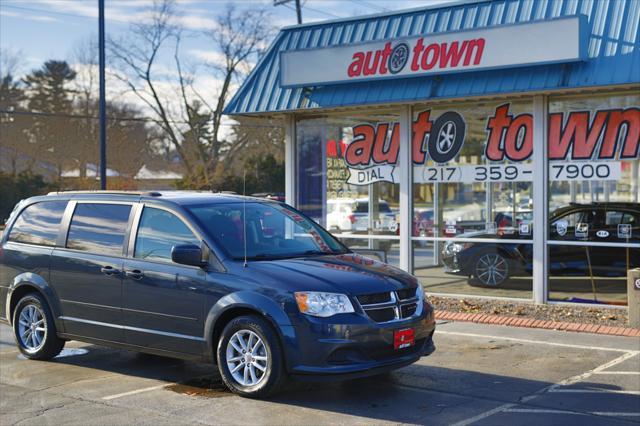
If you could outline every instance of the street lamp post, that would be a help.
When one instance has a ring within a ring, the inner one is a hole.
[[[107,169],[106,160],[106,106],[105,83],[105,33],[104,10],[104,0],[98,0],[99,12],[99,133],[100,157],[99,161],[100,171],[100,189],[106,190]]]

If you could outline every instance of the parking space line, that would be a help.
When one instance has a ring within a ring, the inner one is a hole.
[[[624,354],[612,360],[593,369],[579,375],[568,378],[557,383],[551,386],[550,390],[558,388],[558,387],[571,385],[583,380],[597,373],[619,364],[637,355],[639,353],[635,351],[629,351]]]
[[[146,392],[164,388],[165,387],[169,385],[170,384],[161,384],[163,385],[158,385],[150,387],[144,388],[139,389],[127,392],[111,395],[103,397],[102,400],[111,400],[116,399],[121,397],[133,395]]]
[[[534,344],[542,344],[580,349],[609,351],[618,352],[623,352],[623,354],[610,361],[581,374],[567,378],[557,383],[549,385],[527,396],[521,398],[519,402],[508,403],[453,424],[453,426],[467,426],[502,412],[515,409],[519,405],[524,405],[530,401],[541,396],[546,393],[551,392],[563,391],[559,387],[571,385],[586,379],[595,374],[619,364],[639,354],[639,351],[620,349],[567,344],[499,336],[483,335],[471,333],[440,331],[440,334],[473,337],[478,337],[490,339],[513,341]],[[631,391],[617,391],[620,392],[633,392]],[[579,411],[571,414],[580,414]],[[586,414],[596,414],[594,413],[583,413]]]
[[[555,388],[548,391],[550,393],[582,393],[587,394],[587,393],[610,394],[623,394],[636,395],[640,395],[640,391],[611,390],[603,389],[561,389]]]
[[[565,410],[545,409],[531,409],[514,408],[502,410],[503,412],[510,413],[553,414],[559,414],[582,415],[595,415],[599,416],[622,417],[640,417],[640,412],[588,412],[584,413]]]
[[[554,346],[571,348],[575,349],[594,350],[628,353],[636,354],[640,352],[638,351],[624,349],[583,345],[579,345],[545,341],[517,338],[511,337],[480,334],[449,331],[436,330],[436,334],[470,337],[476,337],[490,339],[504,340],[532,344],[537,344]]]
[[[591,414],[595,415],[604,416],[625,417],[640,417],[640,412],[591,412]]]
[[[640,371],[598,371],[600,372],[596,372],[593,374],[604,375],[608,375],[606,374],[615,375],[640,375]]]

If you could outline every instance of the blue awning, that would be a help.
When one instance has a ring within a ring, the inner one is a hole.
[[[297,26],[282,29],[265,55],[259,62],[225,109],[226,114],[255,114],[419,101],[439,99],[619,85],[640,83],[640,0],[500,0],[476,2],[411,10],[373,16]],[[284,51],[323,47],[440,33],[551,19],[584,14],[588,19],[588,61],[460,73],[390,80],[308,87],[284,88],[280,86],[280,67],[279,54]]]

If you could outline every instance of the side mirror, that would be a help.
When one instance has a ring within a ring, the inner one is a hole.
[[[200,247],[196,245],[192,245],[179,245],[172,248],[171,254],[171,258],[173,262],[186,265],[201,267],[205,266],[207,262],[202,260],[202,251]]]

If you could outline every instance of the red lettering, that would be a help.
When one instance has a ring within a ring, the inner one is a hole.
[[[612,158],[615,154],[617,141],[622,137],[623,126],[626,127],[626,133],[624,137],[620,158],[631,158],[633,159],[640,158],[640,108],[629,108],[625,110],[615,110],[610,112],[609,118],[600,153],[600,158]]]
[[[608,111],[598,111],[596,114],[587,135],[587,128],[579,132],[580,136],[575,138],[573,142],[573,150],[572,159],[591,159],[603,129],[604,129],[606,119],[608,115]],[[587,115],[587,123],[588,121],[588,113]],[[601,156],[602,154],[602,148],[601,150]]]
[[[489,118],[486,129],[489,131],[489,134],[485,150],[485,155],[487,159],[494,161],[503,161],[504,153],[501,147],[502,136],[506,129],[510,126],[512,119],[508,112],[509,108],[509,104],[505,104],[497,107],[494,116]]]
[[[384,48],[382,51],[382,55],[380,65],[380,71],[379,69],[380,74],[386,74],[388,71],[387,64],[392,51],[391,44],[391,42],[387,42],[389,43],[386,43]]]
[[[363,165],[367,165],[370,163],[373,143],[374,143],[375,133],[373,126],[366,124],[353,127],[354,138],[352,142],[347,146],[345,154],[345,160],[348,165],[352,166]]]
[[[388,145],[386,142],[388,138],[389,123],[380,123],[376,129],[375,142],[373,148],[372,159],[377,164],[389,163],[390,164],[395,164],[397,159],[399,148],[399,123],[393,123],[393,129],[391,137],[391,141]]]
[[[419,64],[420,56],[424,48],[423,42],[423,38],[419,38],[417,42],[413,49],[413,57],[411,65],[411,70],[414,71],[418,71],[419,69]]]
[[[532,140],[533,116],[530,114],[522,114],[515,117],[511,122],[507,131],[504,146],[505,154],[510,161],[523,161],[530,157],[533,151],[533,138]],[[522,140],[520,144],[518,144],[518,139]],[[519,137],[522,131],[523,132],[522,137]]]
[[[349,65],[348,72],[348,77],[356,77],[362,74],[363,65],[364,61],[364,54],[361,52],[356,52],[353,56],[353,62]]]
[[[429,70],[433,68],[436,64],[438,60],[438,57],[440,53],[440,46],[434,43],[429,45],[428,45],[424,52],[422,56],[421,65],[422,70]],[[431,59],[428,58],[431,53]]]
[[[481,61],[484,48],[485,44],[485,39],[480,38],[478,39],[470,40],[467,46],[465,58],[463,62],[463,66],[467,66],[470,64],[473,53],[475,49],[475,56],[473,60],[473,65],[478,65]]]
[[[412,159],[415,164],[423,164],[425,161],[425,152],[422,148],[424,141],[426,135],[431,131],[432,123],[429,119],[430,111],[428,110],[419,113],[413,124],[412,153]]]
[[[581,122],[586,129],[588,121],[588,112],[571,113],[562,132],[563,113],[555,113],[549,114],[548,156],[550,160],[565,159],[568,154],[569,149],[572,143],[576,129]]]
[[[331,139],[327,141],[326,148],[326,153],[327,157],[332,157],[334,158],[338,156],[337,148],[337,144],[335,140]]]
[[[458,41],[454,41],[448,47],[448,43],[442,43],[440,46],[440,62],[439,67],[442,68],[453,67],[457,67],[467,46],[468,41],[464,41],[460,49]]]
[[[375,75],[377,70],[380,58],[380,51],[376,51],[374,56],[373,52],[369,51],[366,54],[363,71],[363,75]]]

